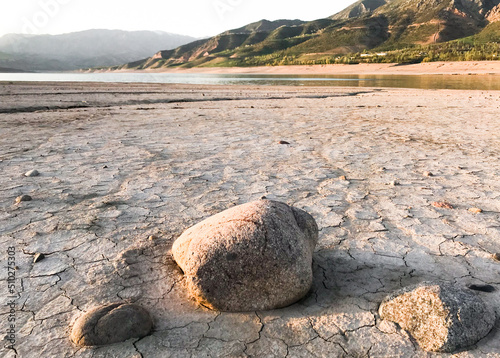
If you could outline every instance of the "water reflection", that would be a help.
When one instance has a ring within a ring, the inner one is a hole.
[[[154,83],[208,84],[219,85],[254,85],[269,86],[273,85],[290,86],[338,86],[361,87],[383,87],[406,88],[435,89],[496,90],[500,90],[500,75],[364,75],[272,75],[224,74],[220,75],[214,74],[131,73],[94,73],[88,74],[66,73],[0,73],[0,81],[42,81],[89,82]]]

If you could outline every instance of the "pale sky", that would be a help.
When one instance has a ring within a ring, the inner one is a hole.
[[[356,0],[189,0],[120,0],[5,0],[0,3],[0,36],[8,33],[57,34],[93,29],[148,30],[157,30],[199,37],[212,36],[226,30],[236,28],[264,18],[269,20],[286,19],[312,20],[327,17],[352,4]]]

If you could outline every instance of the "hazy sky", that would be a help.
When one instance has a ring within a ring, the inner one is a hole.
[[[0,36],[8,33],[57,34],[85,30],[94,28],[105,29],[140,30],[158,30],[200,37],[214,35],[228,29],[236,28],[264,18],[269,20],[284,19],[295,19],[310,20],[327,17],[343,9],[356,0],[184,0],[120,0],[4,0],[0,5]]]

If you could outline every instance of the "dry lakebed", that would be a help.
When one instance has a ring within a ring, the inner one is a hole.
[[[203,86],[148,84],[44,83],[0,83],[0,233],[2,270],[0,324],[3,339],[0,356],[5,357],[387,357],[500,357],[500,261],[500,200],[500,92],[479,91],[352,88]],[[184,230],[219,212],[264,197],[298,207],[312,215],[318,224],[319,240],[313,255],[313,285],[307,296],[291,306],[276,310],[239,313],[217,312],[200,306],[186,294],[184,275],[172,259],[171,246]],[[400,327],[379,317],[379,304],[392,292],[423,281],[444,281],[475,292],[498,316],[493,330],[475,345],[454,354],[427,353]],[[131,302],[147,309],[155,326],[150,336],[102,347],[81,348],[68,339],[75,321],[95,306]]]

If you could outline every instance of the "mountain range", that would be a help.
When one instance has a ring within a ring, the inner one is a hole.
[[[7,34],[0,38],[0,71],[4,72],[23,71],[60,71],[102,66],[111,66],[121,64],[149,56],[157,51],[176,47],[193,41],[196,38],[163,32],[145,31],[96,30],[89,30],[59,35],[33,35]]]
[[[365,57],[378,56],[368,54],[371,52],[386,56],[388,51],[401,51],[405,49],[417,49],[415,53],[420,61],[434,51],[432,47],[423,52],[420,48],[437,44],[451,44],[447,48],[457,56],[478,44],[491,44],[487,48],[493,58],[500,53],[500,0],[360,0],[338,13],[326,18],[308,22],[297,20],[259,21],[240,28],[227,31],[211,38],[195,41],[170,50],[166,49],[158,52],[153,56],[145,59],[114,67],[114,69],[154,69],[166,67],[227,66],[327,63],[348,54],[365,52]]]

